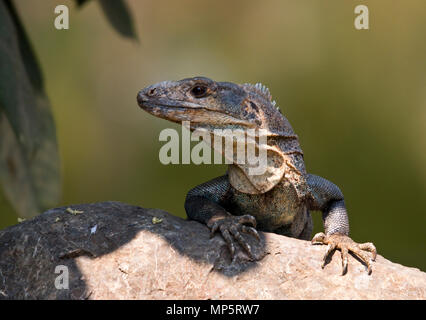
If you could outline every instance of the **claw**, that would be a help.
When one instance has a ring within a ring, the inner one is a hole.
[[[235,254],[235,247],[231,236],[229,231],[225,229],[221,230],[222,236],[225,240],[227,244],[230,251],[230,253],[233,261]]]
[[[240,232],[240,231],[248,234],[254,236],[258,241],[261,238],[255,228],[256,224],[256,220],[253,216],[247,215],[241,216],[230,216],[223,218],[217,220],[210,225],[210,235],[212,238],[219,229],[230,251],[233,262],[235,258],[235,249],[234,238],[246,252],[250,259],[255,260],[252,250],[250,246],[243,237]],[[244,225],[242,224],[251,224],[253,227]]]
[[[257,222],[255,218],[253,216],[249,215],[244,215],[239,217],[238,221],[240,224],[244,224],[246,223],[250,224],[255,228],[257,226]]]
[[[368,243],[359,244],[359,248],[362,250],[368,251],[372,253],[372,260],[374,261],[376,260],[377,252],[376,248],[373,243],[368,242]]]
[[[235,226],[231,226],[229,230],[230,232],[237,241],[244,249],[247,253],[252,260],[254,258],[252,253],[250,245],[247,243],[238,231]]]
[[[210,234],[210,238],[213,238],[218,229],[220,224],[219,225],[219,221],[216,221],[211,227]]]
[[[347,273],[348,263],[348,252],[347,248],[342,248],[341,250],[342,268],[342,275],[343,275]]]
[[[363,252],[362,252],[360,248],[353,247],[349,248],[349,249],[367,265],[367,268],[368,274],[371,274],[372,269],[371,262],[371,258]]]
[[[323,258],[323,262],[322,267],[323,268],[325,267],[328,256],[335,250],[336,246],[336,245],[331,243],[329,244],[328,245],[327,250]]]
[[[376,257],[377,253],[375,246],[371,243],[367,243],[359,244],[355,243],[352,239],[347,236],[343,234],[336,234],[326,235],[323,233],[319,233],[314,236],[312,240],[312,244],[328,244],[327,250],[323,258],[322,268],[324,268],[328,257],[330,253],[336,249],[341,250],[342,268],[342,276],[347,272],[348,264],[348,253],[349,251],[356,255],[362,262],[366,264],[368,274],[371,274],[372,270],[372,261],[374,261]],[[367,251],[372,253],[372,258],[371,258],[362,250]]]
[[[260,241],[260,237],[256,229],[255,228],[242,225],[241,227],[241,231],[245,233],[249,234],[253,236],[259,241]]]

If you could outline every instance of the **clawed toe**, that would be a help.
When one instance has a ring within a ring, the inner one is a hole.
[[[236,217],[239,224],[243,225],[244,224],[251,224],[254,229],[257,225],[257,222],[255,218],[253,216],[249,215],[244,215],[242,216],[238,216]]]
[[[331,243],[329,244],[328,245],[327,250],[323,258],[323,262],[322,267],[323,269],[327,263],[327,259],[332,252],[336,249],[336,245]]]
[[[367,266],[367,270],[368,274],[371,274],[372,270],[372,267],[371,262],[373,259],[368,256],[369,255],[364,252],[363,252],[359,245],[355,246],[353,246],[349,247],[349,250],[354,254]],[[373,256],[374,258],[374,255]]]
[[[236,241],[237,239],[237,241],[242,248],[244,248],[244,249],[251,259],[253,259],[253,256],[252,251],[250,246],[242,236],[235,225],[234,225],[229,228],[230,232],[233,236]]]
[[[372,253],[372,260],[374,261],[376,260],[377,252],[376,248],[373,244],[373,243],[368,242],[368,243],[359,244],[359,248],[362,250],[367,251]]]
[[[235,241],[242,247],[249,257],[249,258],[253,260],[255,259],[251,247],[248,243],[243,237],[241,233],[245,233],[250,235],[254,237],[259,241],[260,237],[256,229],[256,221],[254,217],[249,215],[245,215],[241,216],[236,216],[228,217],[215,221],[210,227],[211,230],[210,235],[212,238],[216,232],[220,231],[229,249],[233,261],[234,259],[236,250],[235,245]],[[253,226],[243,225],[245,224],[249,224]]]
[[[241,231],[245,233],[249,234],[253,236],[259,241],[260,241],[260,237],[256,229],[255,228],[242,225],[241,227]]]
[[[325,239],[326,235],[324,233],[320,232],[315,235],[311,241],[312,244],[325,244]]]
[[[374,261],[376,257],[377,253],[375,246],[371,243],[358,244],[349,237],[345,235],[341,234],[336,234],[326,235],[323,233],[319,233],[314,236],[312,240],[312,244],[327,244],[328,246],[325,254],[323,258],[322,268],[324,268],[327,263],[327,259],[334,250],[338,249],[341,251],[342,267],[342,275],[347,274],[348,264],[348,253],[351,252],[363,262],[367,267],[367,271],[370,275],[372,271],[372,261]],[[368,254],[363,251],[367,251],[372,253],[372,258],[370,258]]]

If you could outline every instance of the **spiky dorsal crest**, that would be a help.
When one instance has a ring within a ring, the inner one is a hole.
[[[271,101],[272,97],[269,90],[266,86],[261,83],[252,84],[248,83],[246,83],[243,85],[249,89],[249,90],[254,91],[265,99],[269,101]]]
[[[272,100],[272,96],[269,90],[266,86],[261,83],[252,84],[248,83],[245,83],[243,86],[247,88],[247,89],[255,92],[260,95],[265,99],[268,101],[270,101],[273,106],[280,111],[280,109],[277,105],[275,100]]]

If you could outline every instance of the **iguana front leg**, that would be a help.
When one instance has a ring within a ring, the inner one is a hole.
[[[250,245],[242,237],[241,232],[249,234],[255,237],[259,240],[260,238],[256,228],[256,220],[252,215],[233,216],[223,208],[220,204],[225,198],[230,186],[228,180],[227,176],[222,176],[200,185],[189,191],[186,198],[185,205],[185,209],[189,218],[205,224],[211,229],[211,238],[218,230],[226,242],[231,254],[233,261],[236,253],[235,241],[245,250],[251,259],[254,259]]]
[[[323,259],[323,263],[322,267],[324,268],[328,257],[333,251],[337,249],[341,250],[342,266],[342,275],[347,272],[348,256],[348,252],[352,252],[362,260],[367,266],[367,270],[370,275],[372,269],[371,264],[371,260],[375,261],[376,255],[376,247],[371,243],[367,243],[359,244],[353,241],[349,236],[349,224],[348,217],[342,193],[338,187],[329,181],[321,177],[309,174],[307,180],[312,196],[311,210],[321,210],[323,214],[323,218],[325,233],[319,233],[314,236],[312,240],[312,244],[328,244],[326,253]],[[368,251],[372,253],[372,258],[370,258],[364,251]]]

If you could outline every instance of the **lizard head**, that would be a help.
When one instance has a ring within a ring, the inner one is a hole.
[[[262,129],[267,138],[267,146],[268,166],[267,173],[259,176],[249,176],[248,167],[243,164],[238,164],[232,159],[235,164],[229,167],[230,183],[239,190],[246,193],[263,193],[274,187],[282,178],[286,168],[285,145],[280,145],[280,141],[291,140],[297,152],[301,152],[296,135],[287,120],[280,112],[266,87],[260,84],[253,85],[249,84],[236,84],[228,82],[217,82],[205,77],[196,77],[175,81],[165,81],[146,87],[138,93],[137,100],[140,107],[154,116],[178,123],[189,121],[191,130],[201,129],[206,130],[213,136],[216,129],[240,129],[244,130],[251,129]],[[253,140],[251,141],[256,144],[256,149],[261,147]]]
[[[261,122],[256,106],[246,105],[247,92],[240,86],[232,83],[222,82],[216,82],[210,79],[203,77],[196,77],[177,81],[167,81],[158,83],[147,87],[139,92],[137,99],[140,107],[146,111],[158,117],[166,119],[170,121],[176,122],[191,121],[191,129],[204,128],[253,128],[259,126]]]
[[[179,123],[190,120],[192,130],[199,128],[214,129],[222,128],[239,129],[246,129],[251,128],[267,130],[269,136],[287,136],[294,135],[292,128],[285,117],[280,113],[267,88],[259,83],[255,85],[247,84],[240,85],[228,82],[217,82],[205,77],[196,77],[175,81],[165,81],[146,87],[138,93],[137,100],[140,107],[155,116]]]

